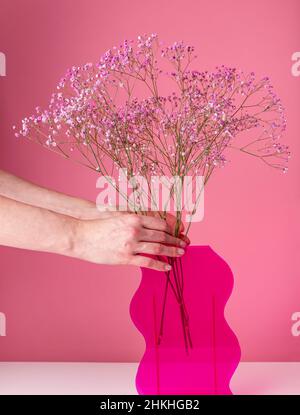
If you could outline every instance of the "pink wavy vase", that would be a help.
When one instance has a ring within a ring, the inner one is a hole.
[[[240,360],[240,348],[237,338],[224,318],[224,309],[233,289],[233,275],[227,263],[208,246],[190,246],[182,259],[183,279],[183,295],[188,316],[189,328],[192,344],[192,348],[187,353],[185,344],[179,305],[171,289],[167,290],[163,323],[163,333],[160,343],[157,342],[159,329],[161,322],[165,289],[167,277],[164,273],[143,268],[141,282],[130,303],[130,314],[133,322],[144,338],[146,343],[145,352],[140,362],[135,381],[138,393],[154,395],[167,394],[232,394],[229,385],[232,376]]]

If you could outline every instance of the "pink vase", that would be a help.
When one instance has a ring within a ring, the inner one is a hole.
[[[183,273],[181,278],[183,298],[188,319],[188,331],[191,347],[187,348],[187,336],[184,332],[181,307],[169,283],[174,275],[172,271],[169,275],[160,272],[142,268],[142,280],[130,303],[130,313],[132,320],[145,339],[146,347],[145,352],[140,362],[136,377],[136,387],[139,394],[232,394],[229,385],[232,376],[240,360],[240,349],[238,340],[226,321],[224,315],[224,310],[233,288],[233,275],[227,263],[208,246],[190,246],[181,260]]]

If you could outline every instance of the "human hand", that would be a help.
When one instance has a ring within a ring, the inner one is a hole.
[[[77,220],[73,235],[72,251],[71,256],[101,264],[125,264],[145,267],[161,271],[166,271],[170,270],[170,265],[160,259],[156,259],[144,255],[178,257],[183,255],[187,242],[182,238],[177,238],[172,235],[173,229],[171,225],[166,221],[158,217],[122,213],[108,218],[97,220]]]

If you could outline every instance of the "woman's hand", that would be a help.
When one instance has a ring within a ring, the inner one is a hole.
[[[160,259],[156,259],[144,255],[159,256],[178,257],[184,254],[184,248],[188,245],[183,237],[177,238],[173,236],[174,230],[172,225],[166,221],[158,217],[139,215],[125,213],[115,214],[105,219],[97,220],[78,220],[75,228],[71,256],[97,263],[108,264],[126,264],[140,266],[162,271],[170,270],[170,265]]]

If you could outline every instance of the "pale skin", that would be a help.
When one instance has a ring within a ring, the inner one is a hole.
[[[132,213],[112,211],[103,207],[102,211],[98,210],[94,203],[81,199],[69,196],[41,187],[0,170],[0,245],[60,254],[99,264],[125,264],[146,267],[160,271],[166,271],[170,269],[169,265],[157,256],[179,257],[183,255],[189,240],[181,234],[178,238],[173,236],[175,223],[175,218],[169,214],[166,222],[157,215],[137,215]],[[147,257],[147,254],[155,255],[155,259]]]

